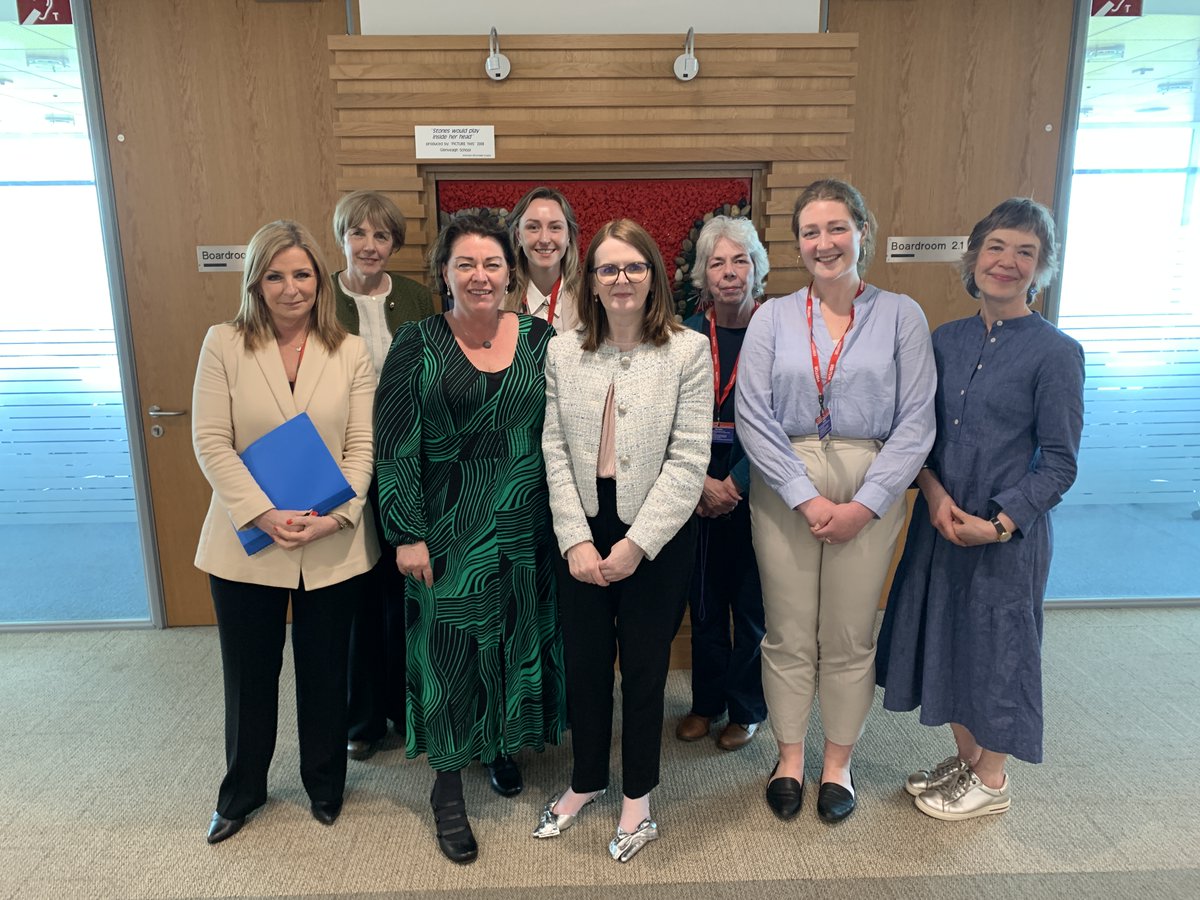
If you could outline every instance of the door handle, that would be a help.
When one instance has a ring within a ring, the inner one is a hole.
[[[187,415],[187,410],[163,410],[157,405],[151,405],[148,409],[148,415],[153,418],[162,417],[174,417]]]

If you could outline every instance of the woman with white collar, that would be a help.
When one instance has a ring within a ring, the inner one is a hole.
[[[333,215],[333,231],[346,260],[346,269],[335,273],[332,280],[337,319],[349,333],[363,337],[378,379],[396,330],[405,322],[418,321],[434,314],[432,295],[424,285],[386,269],[389,259],[405,244],[406,220],[399,208],[386,195],[373,191],[354,191],[340,198]],[[351,759],[363,760],[371,756],[382,739],[386,736],[390,719],[397,734],[403,737],[405,728],[404,676],[405,660],[403,609],[389,599],[403,593],[403,583],[389,552],[381,555],[355,608],[350,641],[347,753]],[[371,507],[377,516],[378,504],[374,482]],[[377,533],[382,533],[381,523],[376,519]]]
[[[565,196],[553,188],[543,186],[532,189],[515,205],[509,217],[509,229],[517,260],[514,289],[506,296],[505,309],[531,314],[546,321],[560,334],[579,325],[577,303],[582,279],[578,254],[579,228],[575,215]]]

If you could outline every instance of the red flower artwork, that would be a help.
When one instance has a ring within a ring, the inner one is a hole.
[[[509,211],[526,192],[537,186],[546,185],[561,191],[569,200],[578,220],[581,232],[580,253],[584,252],[598,228],[612,219],[629,218],[644,226],[656,241],[665,259],[681,313],[684,298],[695,293],[687,279],[694,256],[694,241],[707,215],[722,214],[748,217],[751,178],[710,178],[535,181],[471,180],[440,180],[437,185],[439,226],[444,225],[457,212],[484,211],[505,220]]]

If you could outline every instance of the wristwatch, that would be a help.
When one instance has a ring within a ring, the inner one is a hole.
[[[990,520],[996,530],[998,537],[998,542],[1003,543],[1008,542],[1012,537],[1012,533],[1007,530],[997,515]]]

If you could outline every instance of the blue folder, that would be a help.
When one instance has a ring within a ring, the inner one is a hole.
[[[240,455],[244,464],[276,509],[313,510],[322,515],[353,498],[355,494],[306,413],[301,413],[254,441]],[[237,531],[240,542],[248,555],[253,555],[274,543],[273,538],[255,526]]]

